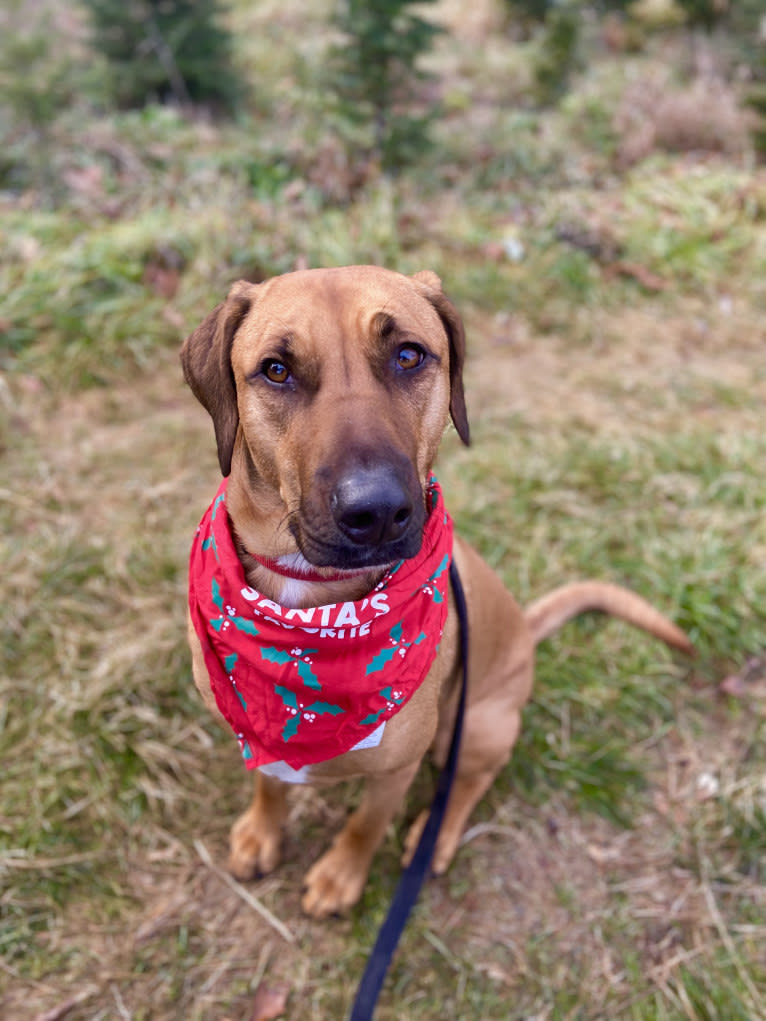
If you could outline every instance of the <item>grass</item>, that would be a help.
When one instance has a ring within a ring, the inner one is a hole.
[[[243,892],[221,878],[228,830],[250,787],[228,739],[204,713],[193,688],[183,633],[187,544],[218,477],[210,422],[183,385],[176,355],[180,342],[240,274],[255,279],[299,265],[379,262],[405,270],[436,269],[467,320],[470,350],[467,385],[475,444],[467,451],[448,433],[437,468],[455,520],[523,602],[570,578],[593,574],[633,586],[689,630],[699,654],[691,664],[617,622],[581,618],[539,648],[536,689],[514,759],[479,807],[451,873],[426,887],[388,979],[377,1018],[692,1020],[766,1017],[765,690],[766,523],[764,485],[766,175],[749,154],[653,151],[626,170],[616,109],[635,83],[687,41],[661,36],[633,56],[594,49],[593,59],[559,108],[535,112],[526,104],[528,50],[513,43],[488,6],[482,17],[446,0],[438,8],[453,28],[432,60],[448,99],[432,153],[396,180],[357,177],[317,102],[325,14],[293,4],[233,5],[240,46],[261,83],[255,107],[231,125],[159,108],[123,115],[101,110],[80,90],[46,127],[44,175],[39,140],[13,109],[3,109],[0,211],[0,398],[2,598],[0,880],[0,1012],[11,1018],[250,1019],[256,987],[288,985],[288,1017],[342,1018],[397,880],[403,823],[389,833],[360,906],[348,918],[315,924],[299,912],[301,877],[347,813],[343,791],[295,792],[283,868]],[[253,909],[254,894],[293,934],[289,943]],[[407,819],[430,797],[428,769],[415,785]],[[78,52],[76,23],[62,33],[62,60]],[[522,246],[517,262],[506,253],[508,238]]]

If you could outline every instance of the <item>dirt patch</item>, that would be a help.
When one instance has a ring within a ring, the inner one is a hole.
[[[722,307],[707,309],[696,303],[686,314],[630,309],[617,314],[594,316],[591,343],[575,345],[555,336],[531,336],[524,323],[510,315],[493,320],[471,322],[472,359],[469,365],[469,406],[491,415],[514,413],[545,427],[570,423],[595,433],[629,436],[675,427],[681,419],[717,420],[723,430],[758,429],[766,396],[766,374],[763,357],[766,335],[761,319],[724,301]]]

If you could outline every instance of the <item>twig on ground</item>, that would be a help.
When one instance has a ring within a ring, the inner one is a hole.
[[[287,927],[267,908],[263,905],[257,897],[245,888],[228,873],[214,863],[205,845],[199,840],[195,838],[194,843],[196,851],[205,865],[244,901],[261,915],[268,924],[272,926],[288,943],[295,943],[295,937]]]

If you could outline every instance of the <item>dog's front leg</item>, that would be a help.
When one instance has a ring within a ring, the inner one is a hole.
[[[282,828],[287,812],[287,789],[285,784],[264,774],[256,773],[254,798],[249,808],[237,820],[231,830],[229,869],[234,876],[241,880],[248,880],[271,871],[280,863]]]
[[[331,848],[315,863],[306,876],[302,906],[307,913],[317,918],[345,911],[358,901],[364,887],[372,859],[384,836],[387,828],[413,780],[419,765],[417,761],[398,770],[369,777],[361,803],[335,839]]]

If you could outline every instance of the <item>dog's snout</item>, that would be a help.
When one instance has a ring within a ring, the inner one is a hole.
[[[405,486],[393,471],[385,467],[375,467],[370,469],[359,468],[345,475],[336,486],[330,498],[331,511],[339,530],[352,542],[361,546],[379,546],[400,539],[408,529],[413,517],[413,501]]]

